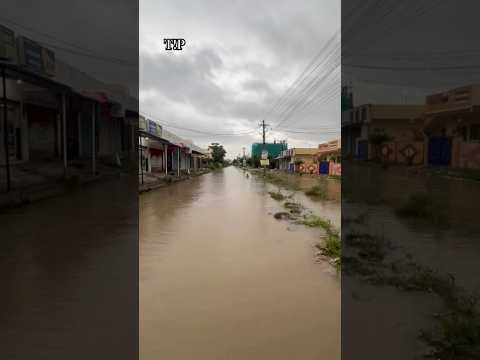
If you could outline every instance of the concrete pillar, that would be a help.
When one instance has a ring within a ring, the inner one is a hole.
[[[168,162],[167,160],[168,146],[167,144],[164,144],[164,152],[163,157],[164,169],[166,176],[168,173]]]
[[[91,141],[92,147],[92,171],[93,175],[96,175],[96,142],[95,144],[96,133],[95,129],[96,125],[96,111],[97,107],[95,102],[93,102],[92,107],[92,115],[91,120],[92,132],[91,130],[92,137]]]
[[[78,154],[80,159],[82,158],[83,154],[82,134],[82,128],[81,111],[77,113],[77,118],[78,136]]]
[[[22,160],[27,161],[29,160],[29,131],[27,114],[25,113],[23,100],[21,103],[20,101],[20,117],[22,144],[22,152],[21,156]]]
[[[62,115],[62,126],[63,148],[63,156],[64,174],[66,177],[67,173],[67,132],[66,111],[66,95],[67,94],[63,93],[61,98],[61,102],[62,108],[61,107]]]
[[[180,148],[177,148],[177,176],[180,176]]]

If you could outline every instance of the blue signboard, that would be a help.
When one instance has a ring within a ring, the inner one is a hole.
[[[155,122],[151,120],[147,120],[148,124],[147,128],[147,132],[153,135],[160,137],[162,137],[162,127],[158,124]]]
[[[154,121],[150,120],[148,120],[148,126],[147,131],[151,134],[156,135],[157,131],[156,123]]]
[[[40,45],[30,40],[23,38],[23,60],[24,64],[31,70],[39,73],[43,72],[42,49]]]

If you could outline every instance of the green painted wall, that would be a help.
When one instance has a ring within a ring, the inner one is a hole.
[[[269,154],[269,156],[274,157],[278,156],[281,152],[281,151],[289,149],[287,143],[266,143],[265,145],[261,143],[253,143],[252,146],[251,151],[252,157],[260,157],[263,149],[267,150]]]

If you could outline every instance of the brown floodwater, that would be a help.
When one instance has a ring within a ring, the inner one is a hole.
[[[342,215],[346,219],[352,219],[361,215],[364,219],[362,225],[344,224],[343,234],[358,231],[384,237],[396,247],[387,254],[392,257],[402,258],[407,252],[414,263],[427,267],[442,275],[450,274],[458,285],[470,293],[480,292],[480,267],[478,263],[480,252],[478,213],[480,209],[479,182],[433,176],[403,167],[392,167],[385,170],[377,166],[351,163],[344,167]],[[423,359],[428,349],[419,338],[420,330],[432,330],[437,324],[433,315],[447,311],[440,298],[428,292],[403,291],[385,286],[372,286],[361,280],[359,276],[351,277],[344,272],[342,279],[342,330],[343,356],[347,359],[359,358],[400,360],[407,359]],[[420,218],[399,216],[394,209],[401,207],[413,194],[429,194],[435,203],[434,211],[442,216],[440,223]],[[344,245],[343,254],[348,256],[351,249]]]
[[[306,359],[340,359],[340,278],[328,263],[315,263],[313,246],[319,239],[318,232],[273,219],[272,215],[282,207],[267,194],[272,186],[253,176],[247,177],[240,169],[228,168],[222,171],[212,173],[140,196],[140,356],[141,360],[156,359],[209,359]],[[340,204],[308,203],[316,213],[327,212],[332,221],[340,218]]]

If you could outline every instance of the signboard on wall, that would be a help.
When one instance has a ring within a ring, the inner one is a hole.
[[[55,56],[54,52],[41,46],[41,45],[36,42],[25,37],[20,37],[17,39],[17,43],[19,58],[19,64],[24,66],[28,70],[46,76],[55,76]]]
[[[151,134],[160,137],[162,137],[162,127],[154,121],[149,119],[146,120],[147,124],[147,128],[146,131]]]

